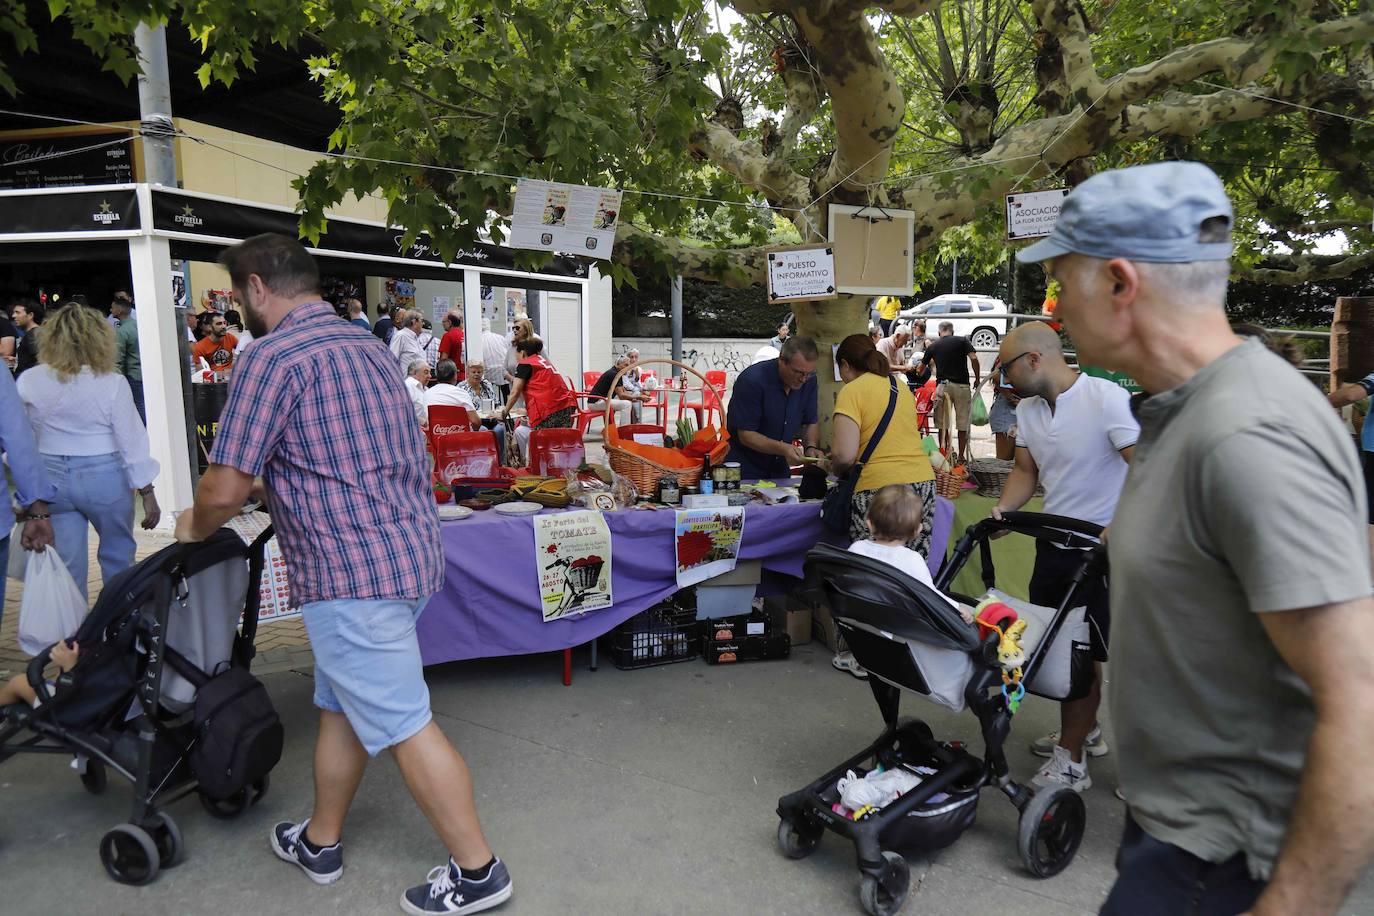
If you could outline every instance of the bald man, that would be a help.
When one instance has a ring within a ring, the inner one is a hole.
[[[1023,398],[1016,409],[1017,433],[1014,465],[992,517],[1021,508],[1033,495],[1038,483],[1044,483],[1044,512],[1105,526],[1110,525],[1140,430],[1130,411],[1128,392],[1109,381],[1081,374],[1066,363],[1059,334],[1042,322],[1018,326],[1003,339],[1000,356],[1004,377]],[[1095,720],[1101,699],[1102,663],[1106,661],[1110,620],[1106,577],[1101,574],[1085,579],[1078,596],[1086,606],[1094,668],[1094,681],[1087,695],[1061,703],[1061,730],[1033,743],[1032,752],[1050,759],[1032,781],[1037,786],[1063,784],[1081,792],[1091,786],[1085,755],[1102,756],[1108,749]],[[1028,596],[1033,604],[1059,607],[1084,556],[1039,540]]]

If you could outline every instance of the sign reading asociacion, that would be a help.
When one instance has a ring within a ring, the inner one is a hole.
[[[1008,240],[1017,240],[1047,236],[1051,233],[1059,214],[1063,199],[1070,190],[1062,188],[1053,190],[1006,194],[1006,223]]]

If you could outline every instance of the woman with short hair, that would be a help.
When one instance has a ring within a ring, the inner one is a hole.
[[[135,544],[132,533],[134,490],[142,496],[145,515],[142,528],[153,529],[160,519],[160,509],[152,486],[160,465],[151,457],[147,432],[137,413],[130,389],[114,372],[115,332],[97,311],[72,304],[51,313],[44,324],[38,365],[25,373],[16,383],[50,480],[57,487],[57,497],[50,505],[56,550],[84,595],[87,591],[88,523],[99,533],[98,560],[105,583],[134,562]]]

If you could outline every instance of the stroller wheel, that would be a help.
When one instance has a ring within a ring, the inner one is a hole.
[[[246,810],[250,803],[250,791],[247,787],[223,799],[212,798],[202,792],[198,793],[202,805],[209,814],[217,819],[228,820],[236,818]]]
[[[252,783],[252,792],[250,804],[255,805],[266,795],[270,786],[270,775],[264,775],[261,779]]]
[[[85,769],[80,775],[81,782],[88,792],[98,795],[104,792],[107,786],[107,773],[104,765],[99,759],[88,758],[85,763]]]
[[[148,884],[156,878],[160,867],[159,851],[152,837],[142,828],[133,824],[120,824],[105,834],[100,845],[101,861],[110,877],[120,883],[137,886]]]
[[[1059,786],[1037,792],[1021,812],[1018,833],[1018,847],[1020,855],[1027,868],[1035,877],[1046,878],[1058,874],[1072,861],[1082,840],[1086,825],[1086,806],[1080,794],[1067,786]]]
[[[154,826],[152,832],[159,858],[161,868],[171,868],[181,861],[184,849],[182,837],[178,826],[169,814],[159,811],[153,815]]]
[[[784,855],[791,859],[802,859],[814,852],[818,847],[825,828],[809,824],[800,824],[795,819],[788,817],[780,820],[778,831],[778,843]]]
[[[865,874],[862,879],[859,894],[861,905],[870,916],[891,916],[899,911],[905,902],[910,890],[910,870],[905,858],[896,852],[886,851],[882,853],[885,864],[880,876]]]

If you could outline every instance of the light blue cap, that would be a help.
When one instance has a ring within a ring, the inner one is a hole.
[[[1071,252],[1105,259],[1120,258],[1144,262],[1171,263],[1224,260],[1233,254],[1229,230],[1233,221],[1232,205],[1220,180],[1212,170],[1201,163],[1180,161],[1149,164],[1102,172],[1081,183],[1066,196],[1050,236],[1016,253],[1016,259],[1023,263],[1042,262]],[[1205,219],[1224,216],[1228,230],[1225,241],[1201,241],[1200,230]]]

